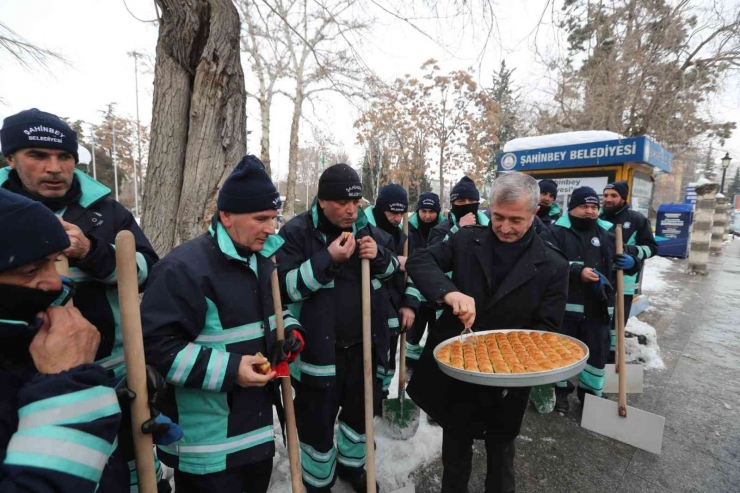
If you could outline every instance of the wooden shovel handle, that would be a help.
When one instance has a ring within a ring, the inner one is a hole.
[[[142,433],[142,424],[151,418],[148,398],[142,328],[140,313],[138,285],[138,270],[136,262],[136,248],[134,236],[130,231],[125,230],[118,233],[115,240],[116,248],[116,264],[118,280],[118,293],[120,308],[125,362],[128,386],[136,395],[131,404],[131,418],[139,491],[143,493],[157,493],[157,485],[153,451],[152,435]]]
[[[362,283],[362,310],[363,332],[363,357],[364,379],[366,452],[367,493],[376,493],[374,443],[374,398],[374,373],[372,359],[371,317],[370,288],[370,259],[361,259]]]
[[[302,478],[298,439],[291,381],[289,376],[286,378],[281,378],[280,381],[286,423],[289,461],[291,477],[291,485],[293,493],[303,493]],[[277,340],[282,342],[285,338],[284,331],[284,321],[282,316],[283,310],[281,299],[277,267],[272,271],[271,278],[271,288],[275,315]],[[271,260],[277,265],[276,258],[274,255]]]
[[[399,393],[405,389],[406,383],[406,366],[405,362],[406,354],[406,341],[407,335],[405,331],[402,331],[400,339],[400,356],[399,389]],[[403,218],[403,231],[406,237],[403,248],[403,256],[407,258],[409,253],[408,219],[408,214],[406,213]],[[405,288],[405,282],[407,278],[407,273],[404,273],[404,290]]]
[[[619,370],[619,396],[618,405],[619,415],[623,417],[627,416],[626,378],[625,363],[625,331],[624,308],[624,275],[622,269],[617,269],[616,273],[617,283],[617,340],[618,344],[617,353],[617,367]],[[622,227],[621,225],[616,225],[616,248],[617,254],[624,254]]]

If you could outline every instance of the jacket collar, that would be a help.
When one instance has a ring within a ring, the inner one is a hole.
[[[370,205],[365,209],[364,210],[368,223],[375,227],[377,227],[375,216],[374,217],[373,211],[375,207],[374,205]],[[403,229],[402,223],[397,226],[399,229]]]
[[[549,258],[543,242],[536,233],[525,252],[519,257],[514,266],[505,278],[501,281],[494,294],[487,302],[484,311],[498,302],[508,294],[534,277],[539,272],[538,265],[546,262]],[[490,276],[493,268],[493,232],[474,247],[474,251],[480,263],[489,286],[491,282]]]
[[[563,214],[555,223],[555,225],[568,229],[572,229],[572,225],[568,214]],[[598,217],[597,221],[597,225],[606,231],[609,231],[613,227],[612,223]]]
[[[80,184],[82,194],[78,202],[81,207],[86,208],[101,199],[109,195],[111,191],[108,187],[95,180],[85,173],[75,168],[73,177],[77,178]],[[10,166],[0,169],[0,187],[8,180],[11,169]]]
[[[550,216],[554,216],[562,213],[562,212],[559,206],[556,202],[553,202],[549,213]]]
[[[248,260],[238,254],[234,242],[228,234],[225,228],[220,222],[215,214],[211,225],[208,230],[210,235],[215,238],[221,252],[229,258],[243,262],[248,262]],[[276,234],[269,236],[263,248],[259,253],[262,257],[269,258],[282,246],[284,242],[283,238]]]
[[[615,218],[621,214],[629,210],[630,209],[630,205],[626,202],[623,208],[613,214],[610,215]],[[602,218],[606,218],[607,215],[605,211],[602,206],[599,217]]]

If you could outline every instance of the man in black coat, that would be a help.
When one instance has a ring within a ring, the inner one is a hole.
[[[480,195],[474,181],[467,176],[463,176],[457,184],[451,189],[450,196],[451,209],[447,220],[436,226],[432,230],[429,234],[428,240],[428,244],[432,245],[439,241],[443,241],[450,236],[456,233],[460,228],[477,224],[485,226],[489,224],[490,220],[488,216],[479,210]]]
[[[473,385],[452,379],[441,372],[434,359],[433,350],[439,343],[460,334],[467,325],[475,331],[518,328],[559,332],[565,308],[568,285],[568,263],[563,254],[534,233],[533,223],[539,200],[539,187],[532,177],[519,173],[509,173],[495,181],[491,198],[492,226],[464,227],[446,240],[413,253],[406,264],[407,271],[426,299],[445,304],[443,313],[432,330],[408,390],[412,399],[443,427],[443,467],[442,493],[466,493],[472,465],[472,445],[474,439],[485,439],[488,466],[485,493],[509,493],[515,491],[514,470],[514,440],[518,434],[527,404],[529,388],[506,389]],[[451,280],[444,274],[453,271]]]
[[[540,219],[544,226],[548,227],[561,217],[561,210],[556,202],[558,191],[558,185],[554,180],[548,179],[544,179],[539,182],[540,194],[540,200],[539,209],[537,213],[538,219]]]

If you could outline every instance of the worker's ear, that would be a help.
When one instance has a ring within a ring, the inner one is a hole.
[[[228,212],[220,211],[219,212],[219,218],[224,227],[229,228],[231,228],[232,224],[232,214]]]
[[[535,211],[535,215],[537,215],[540,209],[540,206],[538,205]]]

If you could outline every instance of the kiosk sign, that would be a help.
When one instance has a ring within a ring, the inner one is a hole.
[[[664,204],[659,207],[657,216],[655,237],[658,243],[658,255],[665,256],[684,258],[688,255],[689,240],[691,225],[693,218],[693,206],[686,204]]]
[[[621,164],[627,162],[645,162],[667,172],[671,171],[672,154],[646,136],[615,140],[517,151],[500,154],[498,162],[498,171],[521,171],[566,168],[589,167]]]

